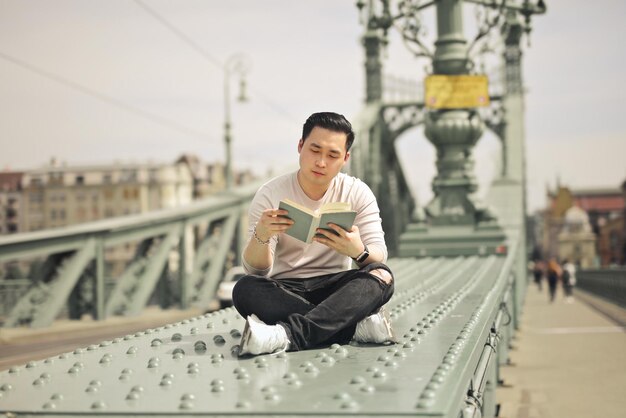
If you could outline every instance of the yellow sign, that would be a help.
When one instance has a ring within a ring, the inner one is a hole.
[[[470,108],[489,105],[488,84],[488,80],[487,76],[481,75],[432,75],[425,78],[425,104],[427,108],[441,109]]]

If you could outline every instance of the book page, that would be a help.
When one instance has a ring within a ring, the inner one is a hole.
[[[323,205],[318,209],[318,213],[323,214],[321,213],[338,212],[347,212],[352,210],[350,202],[331,202]]]

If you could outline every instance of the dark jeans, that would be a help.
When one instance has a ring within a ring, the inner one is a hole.
[[[334,343],[345,344],[351,340],[358,322],[376,311],[390,299],[394,290],[394,280],[388,284],[369,272],[375,269],[384,269],[394,276],[388,266],[381,263],[373,263],[361,268],[303,279],[272,279],[253,275],[245,276],[238,281],[233,290],[233,305],[244,318],[254,313],[267,324],[279,324],[285,328],[290,342],[289,350],[295,351]]]

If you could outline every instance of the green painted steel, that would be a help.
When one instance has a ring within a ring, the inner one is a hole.
[[[626,309],[626,268],[621,267],[615,268],[593,269],[578,270],[576,273],[577,287],[615,303]]]
[[[59,313],[88,263],[95,256],[95,239],[87,239],[81,249],[68,254],[64,254],[59,258],[58,263],[51,275],[45,282],[41,281],[32,286],[13,308],[5,321],[5,326],[12,327],[22,325],[28,325],[37,328],[49,326]]]
[[[234,235],[243,214],[260,183],[234,188],[228,193],[217,195],[182,208],[170,209],[142,215],[101,221],[55,230],[21,234],[0,238],[0,262],[21,260],[44,255],[46,259],[39,275],[33,278],[28,290],[19,292],[19,299],[13,303],[3,326],[47,326],[57,317],[67,302],[73,317],[79,318],[83,313],[92,313],[94,318],[101,319],[111,315],[137,315],[145,306],[158,285],[171,254],[187,242],[191,229],[199,225],[210,225],[210,231],[221,231],[213,237],[208,235],[196,248],[190,248],[179,265],[178,285],[182,289],[190,286],[175,303],[185,306],[192,302],[201,308],[206,308],[213,295],[219,279],[227,267],[226,262],[228,251],[239,252],[241,238]],[[135,256],[115,281],[104,277],[104,252],[106,248],[137,241],[141,241]],[[209,258],[203,251],[211,238],[216,245]],[[115,283],[110,295],[106,299],[105,282]],[[193,269],[186,275],[187,254],[191,256]]]
[[[331,416],[400,415],[457,417],[465,409],[488,402],[494,408],[487,391],[496,384],[494,370],[508,319],[507,294],[511,290],[510,269],[515,260],[510,256],[393,259],[388,262],[396,274],[396,292],[387,306],[400,342],[392,345],[335,345],[307,351],[243,358],[234,356],[244,322],[234,309],[230,308],[162,327],[114,339],[0,373],[0,410],[21,415],[54,416],[74,414],[85,416],[147,416],[151,415],[242,416]]]

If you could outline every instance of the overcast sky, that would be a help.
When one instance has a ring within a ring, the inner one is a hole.
[[[183,153],[195,153],[208,162],[223,160],[223,73],[219,66],[235,53],[245,53],[251,64],[248,79],[250,102],[232,104],[234,165],[239,169],[249,168],[258,173],[296,162],[296,147],[303,121],[314,111],[333,110],[355,119],[364,98],[363,50],[359,41],[363,31],[354,1],[328,0],[141,0],[0,0],[0,169],[40,168],[54,157],[70,165],[114,162],[170,162]],[[626,177],[626,96],[623,69],[626,65],[626,50],[622,43],[626,36],[626,2],[619,0],[547,0],[548,14],[532,18],[531,48],[524,48],[524,78],[527,89],[526,116],[529,209],[543,206],[546,183],[554,186],[557,177],[569,187],[617,187]],[[406,134],[398,144],[416,196],[423,205],[431,197],[430,182],[434,172],[434,152],[419,128]],[[385,63],[385,72],[421,81],[425,61],[415,61],[393,34]],[[498,168],[498,141],[487,133],[476,148],[476,173],[484,185]],[[437,32],[431,14],[424,14],[428,40]],[[472,37],[471,23],[466,22],[466,37]],[[236,94],[237,79],[232,79],[233,98]]]

